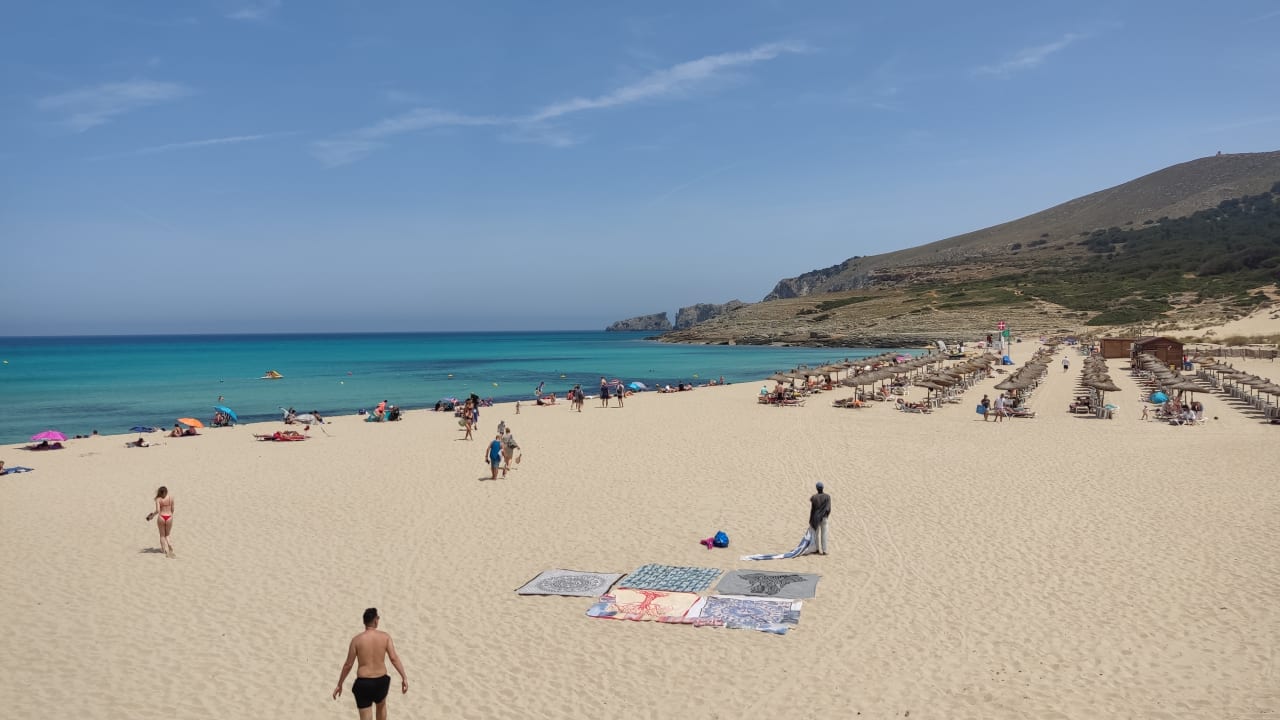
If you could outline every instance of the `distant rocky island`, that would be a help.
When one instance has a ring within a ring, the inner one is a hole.
[[[666,332],[674,329],[666,312],[637,316],[612,323],[606,328],[606,332],[628,332],[633,331]]]
[[[633,331],[666,332],[674,330],[687,330],[699,324],[747,306],[747,303],[735,299],[722,304],[703,303],[680,308],[677,312],[675,325],[671,323],[666,312],[638,316],[615,322],[607,327],[605,331]]]

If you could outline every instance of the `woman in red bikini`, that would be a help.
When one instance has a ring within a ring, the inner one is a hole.
[[[155,500],[155,510],[148,519],[153,516],[156,518],[160,537],[161,549],[167,557],[171,558],[175,557],[173,547],[169,538],[171,532],[174,512],[174,499],[169,493],[167,487],[162,486],[157,489]]]

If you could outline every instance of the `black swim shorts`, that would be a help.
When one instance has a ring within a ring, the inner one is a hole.
[[[384,702],[387,696],[390,685],[390,675],[386,675],[376,678],[356,678],[351,689],[358,709],[367,708],[372,705]]]

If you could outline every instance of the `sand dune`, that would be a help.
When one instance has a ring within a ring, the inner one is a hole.
[[[146,449],[125,449],[123,436],[73,441],[61,452],[4,451],[4,460],[38,470],[0,478],[2,626],[12,649],[0,663],[0,694],[13,717],[141,718],[352,718],[353,700],[328,698],[363,607],[377,605],[405,660],[412,690],[390,700],[393,718],[775,717],[1050,718],[1246,718],[1280,711],[1275,649],[1280,633],[1278,427],[1263,425],[1218,397],[1205,398],[1211,423],[1190,429],[1140,421],[1137,387],[1113,360],[1118,418],[1107,422],[1065,413],[1080,370],[1077,354],[1071,372],[1055,367],[1033,397],[1039,418],[985,424],[972,408],[995,377],[930,416],[829,407],[840,392],[820,394],[798,409],[757,406],[758,383],[632,398],[624,408],[502,407],[483,410],[476,442],[463,441],[452,415],[413,410],[400,423],[374,424],[343,416],[302,443],[259,443],[250,434],[279,424],[213,430]],[[511,590],[548,567],[624,572],[648,562],[740,568],[739,554],[788,550],[805,530],[808,497],[817,479],[833,494],[832,555],[762,563],[761,568],[821,573],[818,598],[806,601],[799,627],[788,635],[588,619],[588,598],[518,597]],[[482,447],[500,418],[513,426],[525,458],[506,480],[488,482]],[[175,560],[158,555],[155,525],[143,520],[161,483],[176,497]],[[731,535],[731,549],[709,551],[697,542],[720,528]],[[1275,377],[1274,362],[1234,361]]]

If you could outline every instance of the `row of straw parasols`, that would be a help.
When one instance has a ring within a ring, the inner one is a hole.
[[[1110,376],[1105,359],[1100,356],[1091,355],[1085,359],[1081,384],[1098,392],[1100,404],[1105,397],[1105,393],[1120,391],[1120,387],[1116,385]]]
[[[1011,390],[1020,392],[1036,385],[1047,371],[1049,358],[1053,355],[1055,342],[1054,346],[1044,347],[1037,350],[1029,360],[1003,380],[993,387],[998,390],[1005,391]]]
[[[883,382],[893,379],[898,376],[919,372],[930,365],[942,363],[944,358],[940,354],[930,353],[894,365],[855,374],[848,377],[843,381],[844,385],[851,387],[872,385],[878,382]],[[864,362],[864,366],[875,364],[870,362]],[[893,356],[892,352],[885,355]]]
[[[1137,366],[1146,371],[1150,372],[1160,387],[1166,391],[1182,392],[1206,392],[1205,388],[1195,383],[1191,379],[1172,369],[1160,359],[1148,353],[1140,353],[1136,359]]]
[[[768,378],[772,381],[778,382],[797,381],[805,381],[809,378],[830,375],[835,378],[842,372],[857,372],[860,368],[886,362],[893,362],[899,353],[891,351],[874,356],[825,365],[813,368],[803,365],[785,372],[776,373]],[[907,362],[916,362],[928,357],[927,355]]]
[[[1249,387],[1251,393],[1256,392],[1280,397],[1280,386],[1268,379],[1236,369],[1231,364],[1215,363],[1202,367],[1206,370],[1217,373],[1220,380]]]
[[[981,371],[986,371],[992,363],[998,359],[994,354],[987,353],[983,355],[969,359],[927,375],[913,383],[916,387],[924,387],[931,398],[933,392],[944,392],[956,385],[963,383],[968,376]]]

